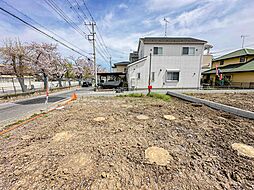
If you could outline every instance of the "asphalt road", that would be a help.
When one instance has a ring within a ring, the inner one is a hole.
[[[19,120],[29,116],[35,113],[39,113],[42,111],[40,110],[45,110],[47,109],[47,105],[45,103],[45,96],[39,96],[37,97],[30,98],[23,100],[21,100],[14,102],[0,104],[0,127],[8,124]],[[74,90],[70,90],[72,91],[68,91],[60,92],[49,95],[48,103],[48,107],[52,106],[52,104],[66,99],[71,97],[72,93],[76,91]],[[83,93],[90,91],[89,90],[91,89],[83,89],[79,91]]]

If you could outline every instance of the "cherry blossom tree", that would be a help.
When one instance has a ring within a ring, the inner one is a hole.
[[[29,56],[30,52],[29,46],[27,45],[22,44],[18,39],[14,40],[9,39],[4,42],[4,46],[0,49],[0,53],[1,57],[5,64],[5,65],[4,69],[16,75],[17,78],[23,92],[27,91],[24,80],[25,75],[30,74],[31,74],[30,61],[26,59]]]
[[[53,74],[56,73],[56,68],[60,70],[62,69],[59,63],[59,55],[57,51],[57,44],[39,43],[34,42],[29,46],[32,53],[31,54],[30,59],[34,61],[33,62],[32,66],[36,73],[42,76],[44,81],[44,89],[46,89],[48,84],[47,83],[49,77],[53,77]],[[59,71],[58,75],[60,73]]]

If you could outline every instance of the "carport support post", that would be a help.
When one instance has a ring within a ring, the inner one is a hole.
[[[149,68],[149,72],[148,79],[149,77],[148,82],[148,94],[152,93],[151,92],[151,87],[150,89],[151,83],[151,65],[152,59],[151,61],[152,57],[152,53],[150,51],[150,57]],[[152,50],[153,49],[149,50],[152,51]]]

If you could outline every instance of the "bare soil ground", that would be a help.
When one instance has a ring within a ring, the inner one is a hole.
[[[0,138],[0,189],[104,189],[185,189],[254,189],[254,158],[242,155],[230,146],[234,143],[243,143],[254,147],[254,121],[245,119],[222,112],[216,111],[204,106],[199,106],[172,98],[170,102],[151,98],[105,97],[80,99],[62,110],[58,110],[11,132]],[[149,162],[147,155],[152,157],[155,163]],[[164,115],[170,115],[175,117],[164,117]],[[158,150],[159,154],[153,152]]]
[[[246,110],[254,112],[254,93],[220,93],[210,94],[212,93],[202,94],[197,93],[195,94],[190,94],[195,97],[208,100],[220,103],[227,105],[232,106]]]

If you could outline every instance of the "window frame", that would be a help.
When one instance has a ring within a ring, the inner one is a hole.
[[[137,78],[138,80],[141,79],[141,73],[137,73]]]
[[[151,72],[151,81],[155,81],[155,72]]]
[[[166,70],[166,74],[165,79],[166,82],[179,82],[180,80],[180,71],[178,70]],[[178,79],[174,79],[174,73],[178,73]],[[168,79],[168,74],[171,73],[172,73],[172,79]]]
[[[242,56],[244,57],[240,57],[240,61],[239,59],[240,63],[245,63],[246,61],[246,57]],[[242,60],[243,58],[243,62]]]
[[[163,47],[159,46],[154,46],[153,49],[153,55],[158,56],[163,55]],[[155,54],[156,50],[155,52],[155,48],[157,48],[157,54]],[[161,49],[161,53],[158,52],[160,52],[159,49]]]
[[[220,65],[224,65],[224,60],[221,60],[220,63]]]
[[[196,48],[194,47],[189,47],[183,46],[182,49],[182,55],[187,56],[195,56]],[[194,51],[192,53],[194,54],[190,54],[191,51],[189,50],[191,49]],[[184,48],[186,50],[187,47],[187,51],[185,54]]]

